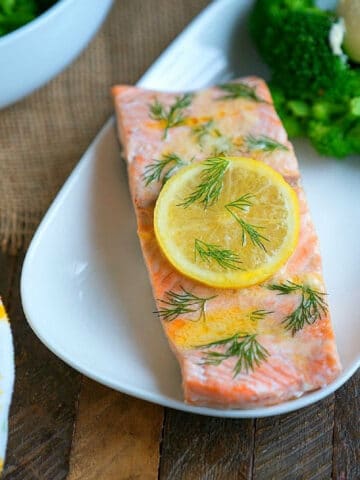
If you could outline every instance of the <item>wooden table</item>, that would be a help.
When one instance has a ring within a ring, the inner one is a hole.
[[[158,478],[162,480],[230,480],[234,479],[281,480],[321,480],[325,479],[360,480],[360,430],[359,425],[360,397],[359,393],[360,377],[359,372],[335,394],[314,405],[290,414],[262,419],[238,420],[203,417],[162,408],[113,391],[83,377],[61,361],[46,349],[30,330],[22,311],[19,294],[19,280],[23,257],[0,256],[0,288],[10,316],[15,340],[17,376],[10,421],[10,435],[4,480],[62,480],[149,480]]]

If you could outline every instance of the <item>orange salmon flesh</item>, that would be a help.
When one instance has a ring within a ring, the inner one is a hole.
[[[294,333],[285,327],[283,320],[300,305],[301,293],[283,294],[265,287],[271,284],[276,285],[293,282],[299,285],[309,285],[318,292],[325,292],[318,241],[301,183],[297,160],[293,148],[275,111],[269,91],[264,81],[253,76],[235,80],[256,92],[256,99],[249,97],[225,98],[226,94],[220,87],[209,88],[194,93],[189,104],[181,112],[181,118],[177,125],[170,127],[165,135],[165,122],[151,113],[150,106],[156,102],[164,107],[166,112],[182,94],[161,93],[130,86],[116,86],[112,89],[116,110],[119,136],[126,159],[131,194],[137,218],[138,234],[158,309],[163,309],[169,292],[181,293],[184,289],[200,298],[212,298],[205,303],[206,316],[193,312],[187,312],[170,319],[159,316],[171,348],[180,364],[185,402],[191,404],[219,408],[247,408],[277,404],[325,386],[337,377],[341,368],[328,309],[323,310],[318,318]],[[241,289],[216,289],[197,282],[182,275],[166,259],[156,241],[153,224],[154,207],[162,185],[161,181],[146,182],[146,167],[167,154],[174,153],[190,162],[202,161],[211,156],[215,148],[223,148],[224,154],[253,158],[266,163],[282,175],[298,195],[300,207],[300,234],[296,249],[283,267],[264,283]],[[234,374],[238,357],[226,354],[231,343],[202,348],[216,341],[234,337],[239,332],[248,335],[256,334],[256,339],[267,352],[267,357],[250,368],[243,368]],[[267,151],[260,148],[249,151],[245,140],[250,137],[264,136],[275,140],[287,148]],[[252,318],[251,312],[260,311],[271,312],[260,318]],[[209,128],[199,141],[198,126]],[[215,352],[220,362],[209,361],[209,352]]]

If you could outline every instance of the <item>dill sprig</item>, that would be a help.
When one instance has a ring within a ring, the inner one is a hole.
[[[227,204],[226,207],[227,209],[232,208],[234,208],[240,210],[244,212],[247,212],[248,208],[253,205],[253,201],[252,201],[255,197],[256,196],[250,193],[246,193],[240,197],[236,200]]]
[[[257,334],[248,334],[236,333],[235,335],[221,340],[202,345],[195,347],[203,349],[220,346],[227,345],[227,349],[223,353],[211,350],[204,353],[204,364],[217,365],[221,364],[221,362],[229,358],[234,357],[238,359],[235,364],[233,372],[235,377],[242,371],[248,372],[258,366],[269,356],[269,352],[257,340]]]
[[[217,245],[209,244],[198,239],[195,239],[194,247],[195,255],[195,262],[198,256],[204,261],[210,262],[212,260],[219,264],[222,268],[227,269],[232,269],[234,270],[241,269],[239,265],[241,263],[239,256],[233,251],[228,249],[224,249]]]
[[[289,281],[279,284],[271,284],[266,287],[270,290],[277,291],[279,295],[282,295],[294,293],[300,293],[301,295],[300,303],[296,309],[284,318],[282,322],[284,325],[286,330],[290,330],[293,336],[307,324],[310,325],[314,323],[323,316],[322,315],[327,313],[327,305],[324,299],[326,293],[315,290],[309,286],[304,284],[298,284]]]
[[[254,198],[254,195],[247,193],[236,200],[225,205],[226,210],[232,215],[234,219],[238,222],[242,229],[242,246],[246,246],[247,237],[249,238],[253,245],[261,248],[266,252],[266,248],[263,241],[270,241],[264,236],[257,230],[265,228],[260,226],[253,225],[247,222],[242,218],[241,218],[231,209],[236,209],[245,212],[247,208],[253,205],[252,199]]]
[[[194,94],[185,93],[184,95],[176,97],[175,101],[171,106],[167,107],[156,99],[154,101],[149,107],[150,113],[150,117],[154,120],[163,121],[165,125],[163,138],[166,139],[169,129],[178,126],[183,125],[186,118],[184,114],[184,109],[188,107],[191,103]]]
[[[185,162],[175,153],[170,153],[168,154],[164,154],[161,159],[156,159],[150,164],[145,167],[143,178],[147,187],[150,184],[155,181],[160,181],[161,177],[164,184],[175,171],[179,166],[185,165]]]
[[[267,101],[261,98],[257,95],[255,87],[252,87],[244,83],[236,82],[238,83],[228,83],[220,85],[219,84],[219,88],[228,93],[220,98],[220,100],[236,99],[241,98],[245,98],[256,102],[263,103],[268,103]]]
[[[201,174],[201,182],[191,194],[187,196],[179,206],[186,208],[193,204],[194,202],[199,201],[204,204],[204,209],[214,204],[218,199],[223,187],[223,179],[226,171],[229,165],[229,160],[223,157],[214,157],[206,160],[203,164],[204,168]]]
[[[188,313],[199,312],[199,316],[197,320],[205,319],[205,308],[206,302],[216,297],[216,295],[202,298],[188,291],[181,286],[182,292],[179,293],[171,291],[166,291],[166,299],[159,299],[163,307],[156,311],[160,318],[166,321],[171,321],[175,319],[179,316]]]
[[[302,285],[295,283],[291,281],[287,281],[279,284],[268,284],[266,288],[273,291],[277,291],[279,295],[283,295],[292,293],[296,291],[302,290]]]
[[[263,242],[270,240],[258,232],[258,229],[262,229],[266,227],[264,227],[253,225],[249,223],[238,217],[232,213],[233,217],[235,218],[242,228],[242,246],[246,245],[247,236],[248,236],[253,245],[262,248],[266,253],[266,248]]]
[[[272,314],[274,312],[265,310],[259,309],[261,310],[257,310],[250,312],[249,317],[250,321],[258,321],[262,320],[268,315]]]
[[[287,146],[278,142],[274,139],[267,136],[263,135],[258,136],[248,135],[245,139],[246,148],[251,151],[256,150],[261,150],[267,152],[272,152],[276,150],[288,151],[289,150]]]

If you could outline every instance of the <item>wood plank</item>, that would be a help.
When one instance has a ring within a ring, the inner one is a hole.
[[[333,476],[333,479],[340,480],[360,479],[360,370],[335,394],[335,413],[334,436]]]
[[[251,478],[253,435],[253,420],[226,419],[201,416],[167,409],[165,418],[160,467],[159,480],[193,480],[198,479],[205,480],[243,480]]]
[[[80,375],[73,370],[52,354],[37,338],[33,333],[25,320],[20,303],[19,290],[20,269],[22,258],[6,259],[7,264],[15,266],[13,271],[1,271],[1,277],[10,275],[11,283],[11,288],[3,299],[7,308],[14,336],[16,357],[16,376],[15,389],[11,411],[9,427],[10,432],[7,456],[3,480],[30,480],[43,479],[60,480],[65,479],[68,471],[68,464],[76,404],[80,383]]]
[[[69,480],[115,480],[130,479],[153,480],[158,479],[159,446],[161,437],[163,418],[163,409],[158,406],[114,391],[92,381],[84,378],[71,458]]]
[[[13,284],[13,278],[16,271],[17,265],[17,258],[13,256],[6,255],[0,251],[0,294],[7,309],[9,308],[10,293],[12,282]]]
[[[327,480],[331,478],[332,464],[332,441],[334,418],[334,399],[331,395],[329,398],[303,409],[281,416],[257,419],[255,427],[254,458],[254,467],[253,476],[254,480]]]

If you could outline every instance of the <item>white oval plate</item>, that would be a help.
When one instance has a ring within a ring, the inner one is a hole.
[[[152,313],[155,308],[136,233],[136,223],[128,190],[125,166],[121,159],[113,120],[111,118],[89,148],[59,194],[43,220],[30,246],[24,264],[21,282],[22,302],[27,319],[37,335],[48,348],[70,365],[91,378],[122,392],[176,409],[207,415],[238,418],[268,416],[291,411],[308,405],[328,395],[344,383],[359,367],[360,313],[358,306],[358,287],[360,279],[360,212],[359,203],[360,181],[360,160],[353,158],[342,162],[317,156],[307,143],[295,143],[311,208],[320,237],[330,304],[343,371],[336,381],[325,388],[280,405],[246,410],[220,410],[190,406],[183,402],[180,373],[175,359],[168,346],[158,319]],[[264,73],[264,68],[258,61],[244,28],[245,18],[249,3],[236,0],[219,0],[210,5],[162,55],[139,83],[145,87],[171,90],[200,87],[237,74]],[[236,56],[230,47],[235,37],[240,40]],[[193,76],[189,75],[189,66],[193,65]]]

